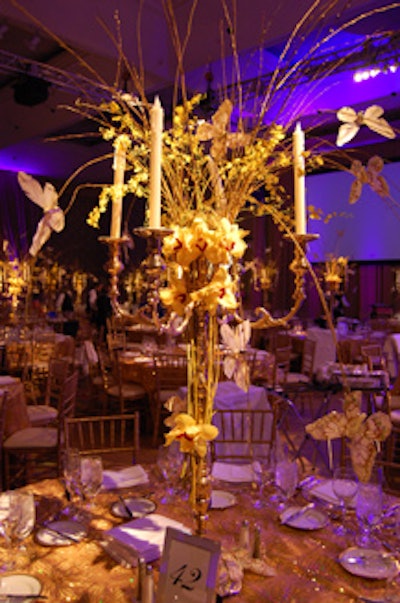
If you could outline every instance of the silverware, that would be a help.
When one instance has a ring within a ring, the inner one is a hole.
[[[118,498],[124,509],[130,518],[132,518],[134,517],[132,512],[125,500],[121,495],[118,495]]]
[[[288,522],[292,522],[305,514],[309,510],[314,508],[316,503],[312,502],[297,510],[295,511],[294,511],[287,516],[282,519],[281,522],[283,524],[287,524]]]
[[[40,528],[50,533],[66,539],[71,541],[75,543],[77,543],[81,542],[82,538],[74,536],[75,535],[68,534],[51,526],[43,524]]]

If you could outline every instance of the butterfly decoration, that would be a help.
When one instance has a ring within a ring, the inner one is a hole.
[[[382,117],[384,110],[379,105],[372,105],[363,112],[356,112],[352,107],[344,107],[337,112],[337,118],[343,123],[339,128],[336,143],[338,147],[341,147],[353,139],[356,135],[362,125],[366,125],[371,130],[387,138],[395,139],[395,132],[387,121]]]
[[[212,140],[210,152],[212,158],[217,161],[223,160],[226,155],[227,148],[235,148],[243,146],[248,142],[250,136],[241,132],[231,133],[229,129],[233,107],[232,103],[229,99],[225,99],[219,107],[212,117],[212,123],[203,122],[199,124],[196,135],[200,141],[205,141]]]
[[[385,178],[381,173],[384,166],[384,163],[381,157],[377,156],[373,156],[368,161],[366,166],[362,165],[361,161],[357,160],[353,161],[350,168],[351,173],[356,177],[351,186],[349,198],[349,203],[352,204],[356,203],[360,198],[364,184],[368,184],[373,191],[383,198],[388,198],[390,195],[390,191],[389,186]]]
[[[235,382],[242,390],[247,391],[249,387],[249,367],[246,358],[245,352],[251,336],[251,328],[250,323],[247,319],[235,327],[231,327],[226,323],[222,324],[220,330],[223,345],[225,346],[226,350],[223,362],[224,375],[229,379],[233,378]]]
[[[49,239],[53,231],[59,233],[64,229],[65,223],[65,218],[64,213],[58,205],[58,194],[51,183],[46,182],[43,188],[40,183],[31,176],[23,172],[18,172],[17,178],[22,190],[24,191],[28,198],[43,209],[44,214],[37,226],[29,251],[30,256],[35,257],[40,250]]]

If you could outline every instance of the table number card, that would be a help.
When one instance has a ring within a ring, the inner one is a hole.
[[[220,544],[209,539],[189,535],[172,528],[167,528],[165,543],[160,569],[160,575],[156,599],[157,603],[170,603],[174,601],[181,603],[214,603],[216,596],[215,589],[218,563],[220,552]]]

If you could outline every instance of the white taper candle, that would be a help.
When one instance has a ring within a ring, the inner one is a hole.
[[[297,123],[293,135],[293,155],[294,177],[294,203],[295,225],[295,230],[296,234],[306,234],[306,214],[305,191],[305,160],[304,158],[305,142],[304,132],[302,131],[300,123]]]
[[[119,238],[121,235],[122,207],[123,196],[122,189],[124,182],[124,178],[126,163],[126,152],[122,145],[117,145],[115,149],[113,165],[114,175],[114,184],[117,188],[117,192],[113,195],[112,202],[112,210],[110,236],[112,238]]]
[[[158,96],[156,96],[152,107],[150,111],[151,141],[150,170],[149,221],[150,228],[160,228],[161,224],[161,172],[162,150],[162,137],[164,117],[164,112]]]

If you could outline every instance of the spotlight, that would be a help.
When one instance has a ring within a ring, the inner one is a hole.
[[[18,104],[26,106],[34,106],[42,103],[46,101],[48,97],[48,89],[50,85],[49,83],[41,79],[29,76],[22,76],[13,87],[14,89],[14,101]]]

